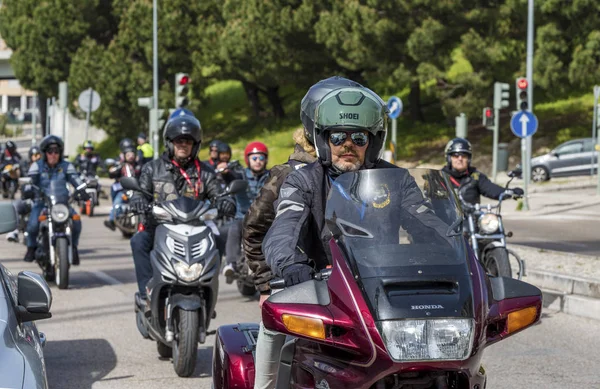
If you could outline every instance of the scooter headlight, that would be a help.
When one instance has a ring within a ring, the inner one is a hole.
[[[479,228],[481,233],[488,234],[492,234],[498,231],[500,222],[498,216],[492,213],[487,213],[482,215],[481,215],[478,221]]]
[[[166,222],[172,221],[172,216],[163,208],[159,206],[153,206],[152,209],[153,216],[158,220]]]
[[[409,320],[387,321],[380,322],[379,328],[389,354],[393,360],[398,361],[463,360],[467,359],[470,355],[473,341],[473,319],[432,319],[430,320]]]
[[[194,281],[199,278],[202,273],[203,267],[202,263],[196,263],[189,265],[183,262],[176,261],[173,265],[177,275],[182,281],[190,282]]]
[[[69,214],[69,209],[66,205],[62,204],[54,204],[56,205],[52,206],[51,213],[52,220],[58,223],[63,223],[68,220]]]

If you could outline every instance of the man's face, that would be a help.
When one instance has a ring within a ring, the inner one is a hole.
[[[130,151],[128,151],[125,155],[125,160],[130,163],[134,162],[136,156],[134,152]]]
[[[210,159],[216,160],[217,159],[219,155],[217,147],[211,147],[209,153]]]
[[[84,151],[86,155],[91,155],[93,153],[93,149],[91,148],[85,148]]]
[[[342,172],[349,172],[358,170],[364,164],[366,150],[368,146],[368,132],[364,131],[354,132],[336,131],[332,131],[329,136],[329,145],[331,149],[332,160],[332,164]]]
[[[46,154],[46,160],[47,164],[51,167],[53,167],[58,164],[60,155],[59,153],[59,149],[60,148],[51,146],[51,147],[47,149]]]
[[[138,145],[141,145],[145,143],[145,139],[141,138],[137,138]]]
[[[467,170],[468,166],[468,161],[469,157],[468,154],[464,153],[452,153],[451,156],[451,160],[452,168],[457,171],[459,172],[463,172]]]
[[[228,163],[229,162],[231,158],[231,154],[227,152],[222,152],[220,153],[219,154],[219,162],[224,162]]]
[[[190,157],[192,152],[193,144],[193,138],[186,136],[182,136],[173,140],[174,150],[174,157],[177,159],[183,160]]]
[[[249,162],[249,166],[252,171],[256,173],[258,173],[262,172],[265,168],[266,167],[267,159],[265,155],[260,153],[255,153],[257,154],[250,154],[248,157]]]

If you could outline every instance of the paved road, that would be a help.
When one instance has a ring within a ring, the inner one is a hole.
[[[600,223],[600,204],[589,207],[576,209],[569,211],[540,216],[526,217],[504,217],[505,227],[515,235],[507,241],[512,243],[553,250],[588,255],[600,256],[600,235],[598,231]]]
[[[153,342],[142,339],[135,327],[132,296],[136,288],[128,241],[101,226],[103,215],[90,219],[85,217],[80,251],[83,263],[72,271],[71,289],[64,291],[54,288],[53,318],[39,323],[39,327],[48,337],[45,353],[51,388],[67,389],[106,388],[116,389],[133,388],[183,388],[210,389],[213,336],[209,336],[206,344],[199,347],[198,363],[193,377],[185,379],[176,376],[169,361],[159,359]],[[600,387],[596,364],[600,357],[600,323],[589,320],[548,312],[540,325],[486,349],[485,364],[490,380],[489,388],[585,388]],[[259,316],[256,300],[242,298],[235,289],[222,283],[217,310],[216,325],[244,321],[256,321]],[[24,247],[1,239],[0,244],[1,261],[14,272],[25,269],[37,270],[34,265],[22,262]]]

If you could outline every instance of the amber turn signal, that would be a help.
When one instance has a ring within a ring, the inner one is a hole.
[[[283,314],[282,317],[283,324],[285,325],[286,329],[293,333],[313,338],[320,339],[326,339],[324,322],[320,319],[306,317],[286,314]]]
[[[535,320],[538,314],[537,307],[529,307],[524,309],[509,313],[507,321],[507,329],[509,334],[515,332],[524,328],[532,324]]]
[[[79,214],[75,214],[72,216],[72,220],[77,221],[79,221],[81,218]]]
[[[47,219],[47,215],[45,214],[40,214],[38,218],[38,221],[43,222],[41,221],[46,221]]]
[[[128,199],[128,196],[125,194],[122,195],[122,200],[125,201],[129,200]]]

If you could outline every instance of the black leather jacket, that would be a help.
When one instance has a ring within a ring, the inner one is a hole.
[[[500,196],[506,189],[497,185],[488,179],[486,175],[480,172],[474,167],[469,167],[466,172],[460,173],[445,166],[442,170],[450,176],[450,180],[455,190],[460,192],[463,198],[467,203],[472,204],[480,203],[480,196],[483,195],[488,198],[498,200]]]
[[[194,188],[190,186],[178,167],[173,164],[165,153],[159,159],[151,161],[143,166],[139,182],[141,188],[153,194],[153,199],[148,198],[137,191],[132,199],[136,200],[141,198],[148,203],[153,200],[161,202],[175,199],[181,196],[185,196],[201,200],[212,200],[223,192],[215,177],[214,171],[209,165],[199,161],[200,171],[200,177],[198,177],[198,172],[194,160],[190,160],[187,164],[182,167],[188,176],[193,186],[198,185],[198,197]],[[199,178],[200,184],[197,184]]]
[[[87,176],[96,176],[98,168],[105,171],[105,166],[103,161],[98,155],[94,154],[88,156],[83,154],[79,154],[75,159],[73,164],[76,168],[80,174],[84,174]]]

